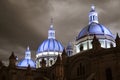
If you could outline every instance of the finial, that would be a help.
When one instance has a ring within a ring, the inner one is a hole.
[[[28,45],[27,50],[28,52],[30,50]]]
[[[94,10],[95,10],[95,8],[94,4],[92,4],[91,9]]]
[[[53,18],[51,18],[51,22],[50,29],[53,29]]]

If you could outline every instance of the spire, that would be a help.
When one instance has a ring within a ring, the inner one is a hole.
[[[65,50],[66,49],[64,49],[61,56],[62,58],[62,62],[65,63],[67,59],[67,54]]]
[[[53,18],[51,18],[51,22],[50,29],[48,31],[48,39],[55,39],[55,31],[53,27]]]
[[[89,13],[89,24],[91,24],[93,22],[98,23],[98,14],[95,10],[95,6],[93,5],[92,4],[91,9]]]
[[[120,39],[118,34],[117,32],[115,41],[116,43],[116,47],[120,47]]]
[[[61,64],[61,59],[60,54],[58,54],[56,62],[56,64]]]
[[[16,61],[16,55],[15,57],[14,53],[13,51],[9,58],[10,59],[15,59]]]
[[[100,43],[96,36],[95,34],[92,42],[92,45],[94,50],[97,50],[101,48],[101,44]]]
[[[25,59],[31,59],[31,50],[30,52],[29,46],[28,46],[25,53]]]
[[[46,66],[46,61],[43,57],[41,63],[40,61],[41,68],[45,68]]]
[[[53,18],[51,18],[51,24],[53,24]]]
[[[67,54],[65,49],[64,47],[62,54],[62,56],[67,56]]]
[[[14,53],[13,51],[9,58],[9,67],[11,68],[15,68],[16,66],[16,55],[15,57]]]
[[[116,35],[116,39],[120,39],[118,33]]]

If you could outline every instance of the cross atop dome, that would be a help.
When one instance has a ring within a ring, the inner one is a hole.
[[[48,33],[48,39],[55,39],[55,31],[53,27],[53,18],[51,18],[50,30],[49,28]]]
[[[53,30],[53,18],[51,18],[51,22],[50,29]]]
[[[89,13],[89,24],[93,23],[91,22],[99,23],[98,20],[98,14],[95,10],[95,6],[93,5],[92,4],[91,9]]]

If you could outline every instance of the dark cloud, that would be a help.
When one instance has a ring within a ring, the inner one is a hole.
[[[1,59],[3,60],[7,59],[9,55],[10,55],[12,51],[14,51],[18,54],[16,55],[24,55],[21,53],[24,53],[26,47],[29,45],[34,52],[35,54],[35,51],[39,45],[45,38],[45,36],[41,34],[36,33],[36,31],[32,28],[35,27],[30,24],[29,23],[30,20],[36,18],[36,17],[40,17],[48,15],[49,11],[49,5],[47,1],[48,0],[23,0],[19,1],[13,0],[1,0],[0,3],[0,45],[1,43],[0,47]],[[42,24],[38,26],[41,28],[43,24]],[[20,46],[22,49],[22,50],[19,48]],[[41,18],[40,20],[42,20]]]
[[[88,13],[92,4],[95,4],[97,10],[99,14],[99,19],[100,23],[101,23],[109,28],[113,31],[113,33],[119,32],[120,28],[119,26],[120,24],[120,10],[119,12],[120,5],[120,1],[118,0],[99,0],[101,1],[95,0],[0,0],[0,55],[2,60],[7,61],[9,56],[13,50],[14,52],[15,50],[16,55],[20,57],[18,58],[22,58],[24,55],[25,48],[29,45],[31,49],[34,56],[35,58],[35,53],[38,47],[42,42],[44,40],[47,38],[47,31],[49,28],[50,22],[50,18],[53,17],[54,19],[54,27],[56,31],[56,38],[60,41],[66,46],[69,41],[74,41],[76,36],[77,36],[81,29],[88,24]]]

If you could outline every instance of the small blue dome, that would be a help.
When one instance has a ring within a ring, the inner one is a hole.
[[[98,23],[93,22],[86,27],[82,29],[77,38],[77,40],[78,40],[83,37],[89,35],[95,35],[93,34],[98,35],[107,35],[112,37],[113,39],[114,37],[110,30],[106,28],[106,27]]]
[[[24,59],[20,61],[17,66],[24,67],[28,67],[29,64],[31,68],[32,67],[35,68],[36,66],[35,62],[31,59]]]
[[[45,40],[39,47],[37,53],[46,52],[62,52],[64,48],[62,44],[58,41],[55,39],[50,38],[50,39]]]

